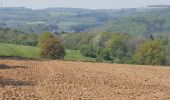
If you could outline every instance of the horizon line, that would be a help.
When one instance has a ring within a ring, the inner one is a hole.
[[[47,9],[56,8],[60,8],[73,9],[82,9],[95,10],[116,10],[127,9],[131,9],[144,8],[155,6],[155,7],[158,6],[167,6],[168,7],[169,6],[170,8],[170,5],[166,5],[160,4],[158,5],[148,5],[141,7],[133,7],[119,8],[98,8],[94,9],[90,8],[86,8],[74,7],[63,7],[65,6],[61,7],[49,7],[39,8],[35,8],[20,6],[12,6],[14,7],[10,6],[9,7],[5,6],[7,7],[1,7],[0,9],[7,8],[25,8],[35,10]]]

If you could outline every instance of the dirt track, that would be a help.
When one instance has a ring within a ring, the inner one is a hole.
[[[52,61],[36,61],[26,60],[28,61],[20,60],[0,60],[0,100],[12,100],[19,100],[17,99],[24,100],[97,100],[131,100],[135,99],[146,100],[158,99],[165,100],[170,100],[170,68],[162,67],[141,66],[129,65],[104,64],[98,63],[74,62]]]

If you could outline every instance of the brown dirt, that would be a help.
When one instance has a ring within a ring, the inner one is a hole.
[[[170,100],[170,68],[166,67],[145,66],[129,65],[108,64],[100,63],[75,62],[59,61],[37,61],[25,60],[27,61],[21,60],[11,60],[5,59],[0,61],[0,100],[32,100],[97,100],[137,100],[135,99],[142,100]]]

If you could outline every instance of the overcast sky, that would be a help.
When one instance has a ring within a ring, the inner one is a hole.
[[[129,8],[144,7],[148,5],[164,4],[169,5],[170,5],[170,0],[3,0],[3,6],[6,7],[26,7],[36,9],[42,8],[55,7],[66,7],[77,8],[81,8],[98,9],[106,9]]]

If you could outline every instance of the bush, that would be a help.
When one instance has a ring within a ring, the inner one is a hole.
[[[100,55],[102,59],[107,61],[112,60],[111,55],[110,57],[110,53],[108,49],[102,49],[99,51],[99,55]]]
[[[58,39],[56,38],[50,33],[46,33],[42,34],[42,35],[39,40],[39,53],[42,58],[58,59],[64,59],[65,53],[65,51],[63,47],[60,42],[61,41],[56,40]]]
[[[151,42],[147,42],[141,45],[137,51],[135,55],[135,61],[139,64],[154,65],[165,65],[166,62],[165,51],[161,43],[162,42],[156,41],[149,41]]]
[[[103,58],[101,56],[97,56],[96,58],[96,62],[103,62]]]
[[[83,45],[81,48],[81,54],[87,57],[96,58],[97,56],[96,50],[92,47],[87,45]]]

